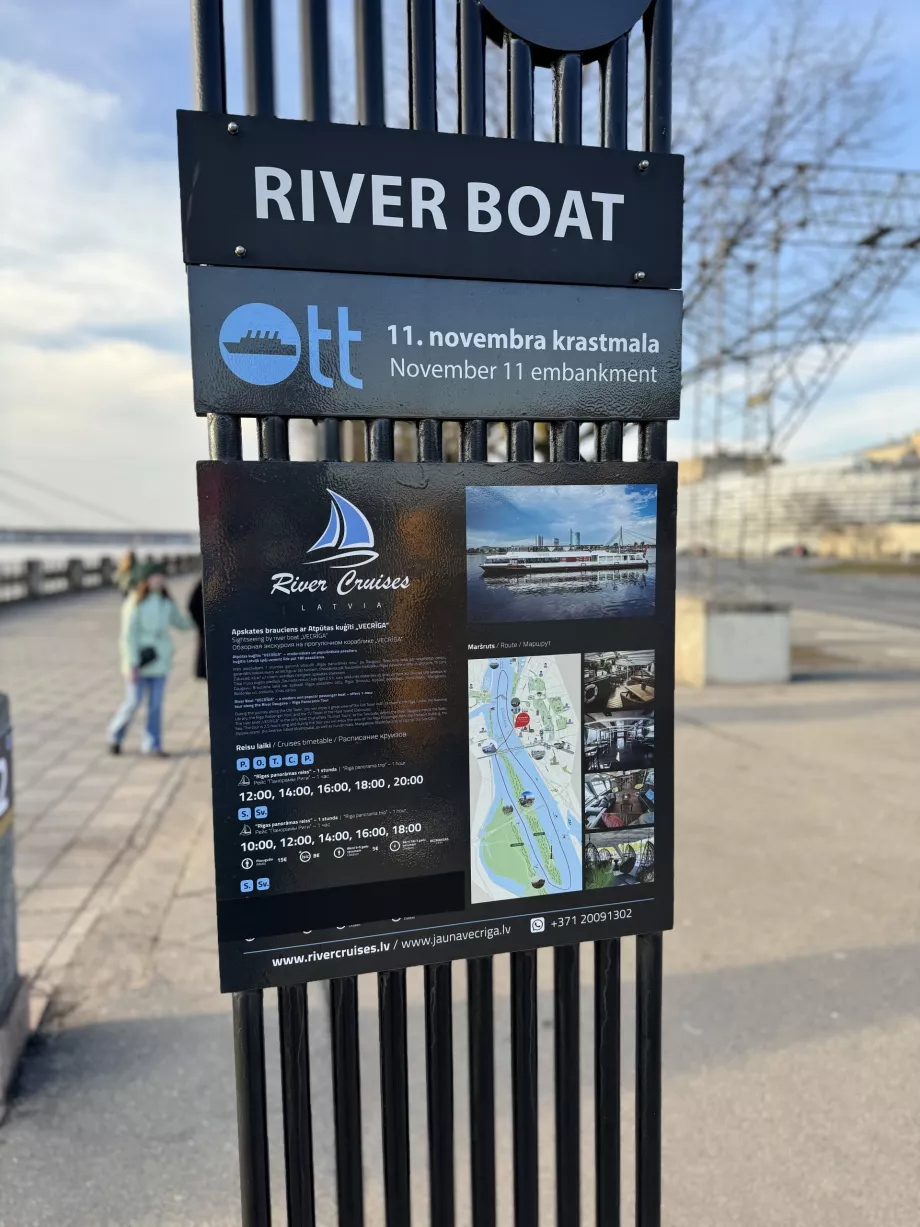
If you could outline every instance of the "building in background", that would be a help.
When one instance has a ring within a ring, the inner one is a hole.
[[[835,557],[920,559],[920,430],[902,441],[876,446],[857,453],[810,464],[765,463],[763,457],[732,454],[695,458],[679,465],[680,494],[678,524],[678,548],[681,552],[758,558],[786,551],[802,551]]]

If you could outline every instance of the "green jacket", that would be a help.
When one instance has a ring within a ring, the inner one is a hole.
[[[171,669],[174,651],[169,627],[185,630],[193,626],[192,620],[182,613],[171,599],[155,592],[150,592],[144,600],[138,601],[135,594],[130,595],[123,603],[120,640],[122,673],[127,676],[138,667],[142,649],[148,647],[156,650],[156,659],[139,669],[140,677],[165,677]]]

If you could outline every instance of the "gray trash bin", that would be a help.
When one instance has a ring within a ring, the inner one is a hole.
[[[28,985],[18,974],[16,940],[16,898],[13,877],[13,811],[12,732],[8,697],[0,692],[0,1123],[5,1115],[6,1093],[14,1077],[23,1048],[28,1037]]]

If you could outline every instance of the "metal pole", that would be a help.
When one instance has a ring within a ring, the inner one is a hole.
[[[274,114],[275,101],[272,4],[271,0],[244,0],[243,8],[246,102],[248,114],[259,116],[270,116]]]
[[[426,1056],[430,1198],[430,1227],[454,1227],[455,1217],[453,1048],[452,1021],[452,975],[450,962],[425,966],[426,1042]]]
[[[226,83],[223,31],[223,0],[191,0],[191,28],[193,63],[193,85],[194,109],[220,113],[226,111]]]
[[[663,939],[661,933],[637,937],[636,1035],[636,1227],[660,1227],[661,1183],[661,1048]]]
[[[258,419],[258,432],[259,458],[263,460],[289,460],[289,419],[278,416],[269,416]]]
[[[437,130],[436,77],[435,19],[435,0],[408,0],[409,82],[409,102],[410,124],[413,130],[433,132]]]
[[[672,76],[672,37],[673,23],[672,0],[655,0],[644,16],[646,80],[644,119],[644,143],[647,151],[669,153],[671,149]]]
[[[554,1046],[557,1227],[578,1227],[580,1219],[580,1056],[579,1010],[579,945],[556,947],[554,965],[555,1040]]]
[[[595,999],[594,1010],[596,1227],[619,1227],[620,1218],[621,1148],[620,1124],[620,944],[617,938],[595,942]]]
[[[493,1005],[493,970],[491,957],[468,960],[467,967],[470,1126],[472,1227],[495,1227],[496,1217],[495,1188],[494,1044]]]
[[[380,1078],[386,1227],[410,1227],[410,1165],[408,1111],[408,1068],[406,1022],[406,985],[405,970],[378,973],[379,1038],[380,1042]]]
[[[334,979],[329,982],[335,1143],[336,1149],[336,1172],[339,1227],[364,1227],[359,1037],[358,1020],[358,983],[356,977]]]
[[[621,150],[627,149],[628,69],[629,39],[628,34],[618,39],[606,49],[600,60],[601,145],[606,148]]]
[[[381,0],[356,0],[354,13],[357,65],[357,91],[359,123],[368,126],[385,126],[382,14],[381,10]]]
[[[266,1108],[263,1014],[262,994],[260,990],[233,993],[234,1055],[235,1059],[238,1137],[239,1143],[241,1207],[242,1227],[271,1227],[268,1142]]]
[[[535,950],[512,953],[511,958],[511,1013],[514,1199],[514,1227],[538,1227],[538,1178],[537,1027],[536,994],[537,990],[537,955]]]
[[[301,0],[302,101],[304,116],[309,121],[329,122],[331,118],[331,99],[329,53],[328,13],[327,0]]]
[[[288,1218],[288,1227],[315,1227],[315,1210],[309,1057],[309,1036],[307,990],[305,985],[278,988],[280,1052],[285,1149],[285,1172]]]

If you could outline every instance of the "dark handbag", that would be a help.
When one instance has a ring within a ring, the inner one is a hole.
[[[138,667],[141,668],[151,664],[157,660],[157,651],[152,647],[148,646],[141,649],[138,662]]]

